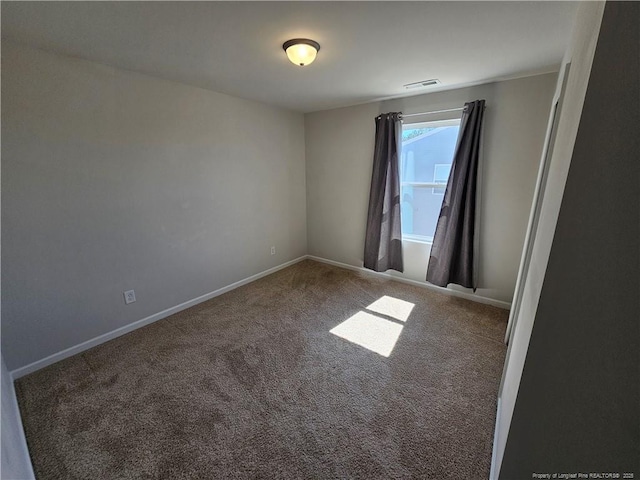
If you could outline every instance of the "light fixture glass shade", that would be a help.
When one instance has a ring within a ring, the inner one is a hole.
[[[304,39],[296,39],[285,42],[283,47],[290,61],[295,64],[300,66],[304,66],[308,65],[314,61],[320,46],[318,43],[312,40]]]

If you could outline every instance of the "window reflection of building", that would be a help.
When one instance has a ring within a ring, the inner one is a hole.
[[[413,194],[414,194],[412,186],[404,185],[401,189],[402,198],[401,207],[401,220],[403,232],[411,233],[414,231],[413,226],[414,209]],[[403,163],[401,170],[401,182],[413,182],[415,178],[415,164],[414,151],[411,149],[402,153]]]
[[[425,123],[404,126],[402,151],[400,159],[401,189],[401,215],[403,238],[424,241],[431,241],[433,236],[450,170],[459,128],[459,120]]]

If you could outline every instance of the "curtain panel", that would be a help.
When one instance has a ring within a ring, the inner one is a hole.
[[[381,272],[391,269],[403,272],[400,200],[399,156],[401,147],[402,127],[402,115],[399,111],[380,115],[375,119],[376,125],[375,143],[372,176],[365,237],[364,262],[364,267],[376,271]]]
[[[433,284],[444,287],[452,283],[476,290],[478,270],[477,265],[478,256],[477,221],[479,189],[478,177],[480,170],[482,139],[482,130],[485,104],[485,100],[477,100],[465,104],[462,117],[450,175],[448,180],[429,258],[426,280]]]

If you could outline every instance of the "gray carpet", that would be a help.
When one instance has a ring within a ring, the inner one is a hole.
[[[497,391],[506,350],[502,342],[508,312],[388,280],[379,279],[311,261],[305,261],[17,380],[16,388],[37,479],[118,479],[151,478],[256,479],[357,478],[486,479],[489,473]],[[360,334],[376,340],[385,336],[375,325],[404,325],[388,358],[329,332],[354,315],[372,326]],[[397,311],[376,312],[366,308],[385,295],[416,304],[405,322],[396,320]]]

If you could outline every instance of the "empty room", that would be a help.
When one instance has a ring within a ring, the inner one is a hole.
[[[2,1],[1,7],[1,231],[2,479],[423,479],[640,478],[640,247],[640,98],[640,3],[584,1],[176,2]]]

